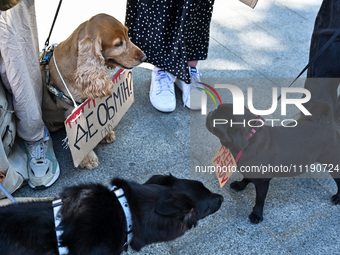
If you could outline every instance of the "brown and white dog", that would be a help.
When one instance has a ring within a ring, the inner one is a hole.
[[[67,96],[70,97],[55,66],[56,63],[62,77],[67,85],[70,92],[76,102],[82,102],[89,98],[93,98],[104,97],[110,95],[113,85],[112,81],[106,68],[112,69],[118,67],[126,69],[131,69],[146,60],[145,54],[135,45],[128,39],[128,29],[120,22],[112,16],[105,14],[98,14],[80,25],[67,39],[56,46],[53,52],[53,56],[49,62],[50,82],[56,88]],[[45,72],[45,68],[43,65],[41,69],[42,73],[44,86],[43,105],[43,118],[46,125],[50,131],[55,131],[64,126],[64,121],[70,114],[74,108],[57,97],[54,99],[50,96],[46,86]],[[93,169],[97,167],[99,163],[98,158],[92,150],[79,165],[88,169]],[[115,135],[112,130],[103,140],[103,142],[110,143],[115,140]]]

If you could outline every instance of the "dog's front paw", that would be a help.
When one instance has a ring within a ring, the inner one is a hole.
[[[250,222],[254,224],[258,224],[258,223],[262,222],[263,218],[262,214],[261,216],[260,216],[253,212],[249,215],[249,218]]]
[[[332,203],[335,205],[336,205],[340,204],[340,195],[338,194],[334,195],[333,195],[331,199]]]
[[[115,141],[116,139],[115,133],[114,131],[110,131],[101,141],[101,143],[111,143]]]
[[[248,184],[246,184],[242,181],[235,181],[230,184],[230,188],[236,191],[240,191],[244,190],[247,185]]]
[[[90,169],[88,170],[92,170],[98,167],[99,163],[99,160],[97,156],[94,151],[91,151],[82,161],[80,164],[80,167]]]

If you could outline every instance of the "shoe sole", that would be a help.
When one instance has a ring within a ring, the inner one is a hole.
[[[195,111],[199,111],[203,108],[200,107],[196,108],[192,107],[188,107],[187,105],[184,106],[191,110]]]
[[[160,109],[154,105],[152,101],[151,102],[151,97],[149,97],[151,103],[153,107],[157,110],[161,112],[168,113],[175,111],[176,107],[176,106],[173,108],[166,108]]]
[[[55,183],[55,182],[58,178],[60,174],[60,172],[59,163],[57,166],[56,173],[50,182],[45,185],[34,186],[30,181],[28,181],[28,185],[33,189],[37,190],[41,190],[45,189],[49,187],[53,184]]]

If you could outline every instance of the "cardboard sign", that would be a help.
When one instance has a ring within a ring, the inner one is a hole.
[[[94,149],[97,145],[120,121],[134,101],[133,87],[132,72],[121,68],[114,76],[112,80],[114,84],[112,95],[103,98],[89,99],[87,100],[74,110],[72,114],[66,119],[65,124],[69,145],[75,167],[77,167],[89,152]]]
[[[221,146],[217,153],[215,155],[212,159],[212,162],[215,168],[217,177],[219,181],[220,187],[222,188],[227,181],[229,179],[233,172],[235,172],[237,167],[235,160],[229,149],[228,149],[223,146]]]
[[[240,0],[240,1],[254,9],[258,1],[259,0]]]

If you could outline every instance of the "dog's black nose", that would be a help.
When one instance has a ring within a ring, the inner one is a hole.
[[[140,60],[141,62],[145,62],[147,60],[147,56],[145,55],[144,54]]]
[[[224,200],[224,197],[222,195],[215,193],[214,194],[214,200],[215,202],[218,206],[219,208]]]

